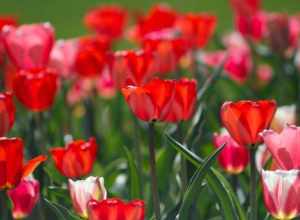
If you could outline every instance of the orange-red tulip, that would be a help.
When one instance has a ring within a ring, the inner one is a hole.
[[[0,93],[0,136],[4,136],[12,127],[14,123],[15,119],[15,111],[16,111],[15,107],[11,93],[10,93],[4,92],[6,93]]]

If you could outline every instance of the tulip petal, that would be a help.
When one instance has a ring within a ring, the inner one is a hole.
[[[23,168],[22,176],[23,178],[29,176],[37,167],[41,163],[47,160],[47,157],[43,155],[39,155],[41,156],[38,156],[28,161],[26,165]]]

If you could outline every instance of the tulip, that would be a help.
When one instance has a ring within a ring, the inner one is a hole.
[[[299,193],[300,193],[299,189],[300,185],[299,170],[292,170],[286,171],[282,170],[270,171],[264,171],[263,169],[262,173],[263,195],[265,205],[268,211],[274,218],[279,219],[285,220],[292,219],[299,215]]]
[[[73,83],[70,88],[67,94],[67,102],[71,105],[73,105],[83,100],[89,96],[89,94],[90,96],[94,87],[93,86],[93,82],[91,79],[87,78],[77,78]]]
[[[176,26],[185,38],[189,39],[191,43],[191,46],[198,48],[203,48],[208,42],[213,35],[215,31],[217,20],[216,16],[211,15],[207,14],[196,14],[188,13],[179,18],[176,23]]]
[[[74,64],[78,49],[78,43],[77,39],[72,39],[68,40],[60,40],[56,42],[50,54],[49,67],[56,70],[59,75],[65,78],[69,78],[74,71]]]
[[[175,81],[174,80],[175,88],[174,93],[174,97],[171,103],[171,106],[166,118],[163,118],[163,121],[170,122],[177,122],[183,120],[185,121],[190,119],[194,112],[197,96],[197,81],[193,79],[190,80],[186,78],[182,78],[182,79]]]
[[[14,91],[17,98],[24,106],[30,110],[35,112],[39,112],[44,111],[51,107],[55,99],[58,87],[58,82],[57,75],[55,71],[51,69],[43,69],[37,72],[33,72],[24,70],[20,70],[16,75],[13,81],[14,87]]]
[[[220,154],[219,153],[218,160],[219,164],[224,170],[230,174],[238,174],[244,171],[247,166],[249,162],[249,153],[247,148],[237,143],[229,134],[223,132],[220,134],[214,134],[213,141],[215,147],[217,148],[225,144],[226,144],[224,148]]]
[[[298,14],[297,16],[293,16],[289,18],[289,40],[290,46],[294,47],[292,48],[297,48],[299,42],[300,34],[300,17]]]
[[[230,0],[231,5],[235,13],[247,16],[250,16],[254,14],[260,10],[261,6],[261,0]]]
[[[7,92],[3,93],[0,93],[0,107],[1,105],[0,112],[0,136],[4,136],[12,127],[14,123],[15,119],[15,110],[16,112],[15,106],[13,102],[12,94]]]
[[[30,71],[35,70],[39,70],[46,67],[48,63],[49,59],[50,52],[54,43],[54,32],[52,26],[47,23],[42,24],[38,24],[24,25],[17,27],[8,26],[3,28],[3,41],[9,57],[13,64],[17,66],[18,68]]]
[[[185,38],[176,36],[175,35],[174,31],[162,31],[160,32],[155,32],[151,34],[146,35],[143,40],[143,47],[145,51],[150,51],[154,54],[155,58],[155,65],[157,69],[157,72],[165,74],[165,73],[169,73],[175,71],[180,60],[187,52],[189,48],[188,42]]]
[[[98,92],[98,93],[102,98],[109,99],[113,98],[116,95],[117,91],[117,86],[115,81],[111,73],[107,67],[102,73],[97,80],[96,84],[96,88]]]
[[[277,132],[281,132],[284,128],[287,125],[296,124],[296,106],[294,105],[290,105],[288,106],[282,106],[278,107],[271,124],[271,129],[272,129]]]
[[[54,148],[50,149],[50,152],[54,161],[56,167],[59,172],[64,176],[71,178],[76,178],[87,175],[91,172],[96,158],[97,146],[95,138],[90,138],[88,141],[78,140],[68,143],[65,148],[59,147]]]
[[[170,80],[166,80],[154,79],[144,86],[139,87],[137,86],[127,86],[122,89],[123,94],[127,103],[134,114],[141,120],[146,121],[161,120],[165,118],[169,111],[174,94],[174,83]]]
[[[107,37],[103,36],[92,36],[88,37],[84,37],[79,40],[78,51],[76,56],[75,61],[74,67],[76,72],[82,77],[92,78],[98,76],[96,75],[100,75],[108,60],[107,52],[110,47],[111,42],[110,41]]]
[[[289,125],[284,128],[280,133],[277,133],[272,130],[266,130],[261,133],[262,137],[268,149],[282,170],[283,169],[289,170],[292,169],[300,169],[300,154],[299,150],[300,145],[299,140],[300,142],[300,127],[296,127],[295,125]]]
[[[101,177],[93,177],[91,176],[84,180],[82,180],[74,181],[70,179],[69,180],[69,189],[72,202],[75,212],[83,218],[88,218],[88,214],[87,205],[89,201],[93,199],[93,200],[100,201],[106,199],[107,195],[106,188],[105,190],[104,183],[104,179]]]
[[[100,201],[92,200],[88,203],[89,216],[89,220],[144,220],[144,202],[140,200],[134,200],[127,203],[126,203],[119,199],[109,199]]]
[[[12,203],[12,214],[14,219],[21,219],[25,218],[30,214],[37,203],[40,197],[40,186],[38,181],[34,179],[23,179],[16,188],[8,190],[7,193]]]
[[[127,14],[126,10],[121,7],[117,5],[106,5],[94,8],[93,8],[87,12],[87,13],[84,19],[85,24],[89,29],[94,30],[98,33],[98,34],[107,36],[107,37],[115,39],[121,36],[125,27],[127,20]]]
[[[30,175],[36,168],[39,164],[48,158],[45,156],[38,156],[32,159],[25,164],[23,162],[23,143],[22,139],[18,138],[10,138],[2,137],[0,140],[0,189],[12,188],[18,185],[22,179]]]
[[[222,122],[224,126],[228,131],[232,137],[236,141],[240,144],[245,146],[250,145],[254,145],[259,143],[261,139],[260,138],[259,133],[268,128],[270,124],[274,114],[276,110],[276,102],[273,100],[267,100],[253,101],[243,100],[236,102],[226,102],[222,105],[220,114]]]

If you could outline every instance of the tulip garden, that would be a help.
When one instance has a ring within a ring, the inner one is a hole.
[[[213,13],[202,11],[183,11],[164,3],[154,4],[143,12],[135,11],[118,4],[102,4],[83,11],[82,24],[86,29],[85,35],[61,39],[56,36],[55,25],[48,22],[25,23],[15,14],[0,14],[0,219],[68,220],[243,220],[300,219],[300,130],[297,126],[300,122],[300,15],[266,10],[260,0],[228,0],[233,28],[219,31],[219,18]]]

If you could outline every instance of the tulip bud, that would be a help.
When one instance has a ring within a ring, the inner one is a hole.
[[[39,199],[40,195],[40,186],[38,181],[34,179],[23,179],[17,187],[8,191],[7,192],[8,196],[10,199],[12,203],[12,215],[14,219],[22,219],[28,216],[37,203]]]
[[[107,198],[107,193],[104,184],[104,179],[101,177],[95,177],[91,176],[84,180],[82,180],[74,181],[70,179],[69,180],[69,189],[72,202],[75,212],[79,215],[84,218],[88,218],[87,203],[92,199],[99,201]]]

